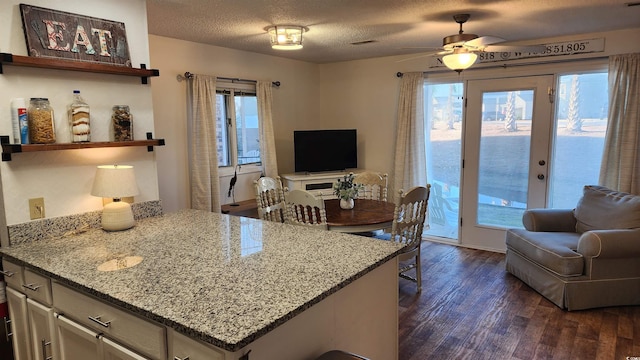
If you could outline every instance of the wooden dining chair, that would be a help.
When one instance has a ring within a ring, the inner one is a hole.
[[[421,293],[421,265],[420,261],[422,236],[430,192],[430,183],[425,186],[420,186],[412,188],[406,194],[400,189],[395,202],[394,218],[389,239],[405,245],[404,249],[399,255],[399,260],[400,264],[399,273],[400,277],[417,283],[417,291]],[[408,275],[407,272],[415,268],[415,277]]]
[[[262,177],[254,181],[255,194],[259,218],[263,220],[278,222],[282,223],[285,222],[287,213],[284,198],[284,191],[280,177],[279,176],[275,178],[267,177]]]
[[[363,172],[355,175],[353,183],[363,185],[363,187],[358,194],[358,198],[383,201],[387,201],[388,174],[382,174],[375,172]]]
[[[287,212],[286,223],[323,229],[327,230],[328,228],[324,201],[321,197],[317,197],[313,194],[305,190],[294,190],[285,192],[285,200]]]

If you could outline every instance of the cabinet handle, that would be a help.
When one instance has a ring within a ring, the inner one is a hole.
[[[23,284],[22,287],[33,291],[37,291],[41,286],[42,285],[38,285],[31,283],[29,284]]]
[[[9,326],[9,325],[12,321],[12,320],[6,317],[4,317],[4,325],[6,337],[7,342],[9,342],[11,337],[13,336],[13,334],[10,329]]]
[[[1,274],[8,277],[13,277],[11,276],[15,275],[15,273],[8,270],[5,271],[1,270],[0,269],[0,274]]]
[[[108,328],[110,325],[111,321],[109,321],[105,322],[101,321],[101,316],[92,317],[90,316],[89,315],[88,319],[95,322],[104,327]]]
[[[51,360],[54,358],[51,356],[47,357],[46,352],[46,347],[52,344],[50,343],[52,342],[47,342],[46,339],[43,338],[41,341],[42,358],[45,360]]]
[[[175,355],[174,360],[188,360],[190,359],[189,356],[182,358],[181,358],[177,356],[176,357]]]

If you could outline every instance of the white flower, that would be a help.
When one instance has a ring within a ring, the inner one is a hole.
[[[339,178],[333,186],[334,193],[338,198],[347,200],[356,198],[358,194],[359,190],[361,190],[363,186],[360,184],[353,184],[354,174],[350,173],[344,176],[342,180]]]

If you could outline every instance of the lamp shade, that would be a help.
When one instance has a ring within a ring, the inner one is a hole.
[[[92,188],[91,195],[106,198],[120,198],[134,196],[138,194],[139,192],[136,181],[133,166],[125,165],[102,165],[97,167],[97,169]]]
[[[455,71],[460,72],[468,68],[474,64],[478,58],[477,54],[468,52],[466,50],[462,51],[462,50],[457,49],[451,54],[445,55],[442,59],[443,63],[450,69]]]
[[[280,50],[295,50],[303,48],[303,33],[308,32],[308,28],[302,26],[292,25],[281,25],[267,28],[267,31],[270,36],[270,42],[273,49]]]

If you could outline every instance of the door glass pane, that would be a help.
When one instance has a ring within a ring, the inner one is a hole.
[[[593,185],[598,183],[599,172],[604,146],[604,139],[607,125],[608,105],[608,73],[592,73],[590,74],[573,74],[560,76],[557,94],[556,123],[554,146],[554,160],[551,165],[552,169],[550,181],[550,208],[574,208],[582,195],[583,185]]]
[[[255,95],[248,96],[244,95],[240,96],[236,94],[235,101],[237,142],[238,148],[238,164],[244,164],[260,162],[259,126],[257,110],[257,100]]]
[[[451,83],[449,84],[426,84],[424,88],[426,147],[427,171],[427,182],[432,185],[429,202],[429,229],[425,231],[426,235],[436,236],[458,240],[459,199],[460,194],[461,135],[462,125],[463,83]]]
[[[502,227],[520,227],[522,223],[522,214],[526,208],[528,181],[534,90],[529,90],[502,92],[487,92],[483,93],[478,183],[477,224]]]

